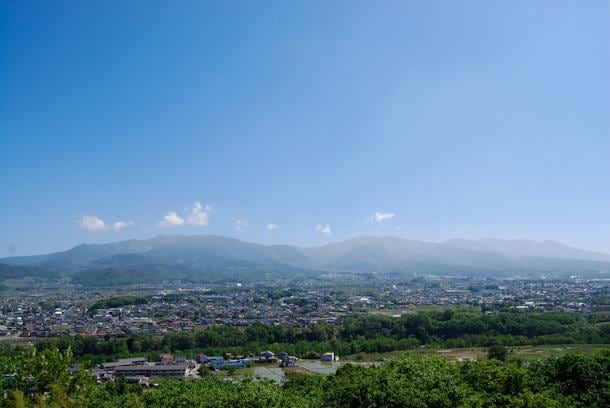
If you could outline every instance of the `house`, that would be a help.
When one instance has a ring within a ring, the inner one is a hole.
[[[94,378],[95,378],[97,384],[101,384],[107,381],[113,380],[115,378],[114,377],[113,373],[105,370],[104,369],[94,368],[92,373]]]
[[[204,358],[204,364],[208,365],[210,367],[215,370],[219,370],[223,368],[224,366],[224,358],[221,356],[208,356]]]
[[[335,356],[333,352],[328,352],[323,354],[322,353],[320,360],[321,358],[321,361],[331,362],[335,361]]]
[[[117,367],[121,366],[134,365],[139,365],[147,363],[145,357],[136,357],[134,358],[129,358],[119,359],[113,362],[101,363],[100,367],[105,370],[113,370]]]
[[[131,384],[136,384],[141,386],[144,388],[149,388],[150,386],[149,378],[148,377],[140,376],[126,376],[125,378],[126,382],[130,383]]]
[[[154,365],[150,364],[148,365],[137,365],[116,367],[114,371],[115,376],[126,377],[140,376],[147,377],[185,377],[187,374],[187,366],[183,364],[177,364],[173,365],[169,364],[160,364]]]
[[[160,362],[163,364],[173,364],[175,363],[175,359],[173,355],[168,353],[164,354],[163,353],[160,357]]]
[[[238,359],[234,360],[229,360],[224,362],[224,366],[227,367],[241,368],[245,368],[250,366],[250,360],[248,359]]]
[[[275,355],[273,352],[269,351],[265,351],[261,353],[260,352],[261,360],[267,361],[271,361],[275,360]]]
[[[280,367],[292,367],[296,366],[296,362],[298,361],[298,358],[294,356],[288,356],[288,355],[281,359],[280,360]]]

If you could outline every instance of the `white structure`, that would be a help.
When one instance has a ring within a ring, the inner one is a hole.
[[[328,352],[321,355],[321,361],[325,361],[332,362],[335,360],[335,356],[333,352]]]

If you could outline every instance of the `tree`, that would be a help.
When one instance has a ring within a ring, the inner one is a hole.
[[[508,356],[508,351],[506,347],[499,345],[493,345],[489,347],[487,355],[488,359],[495,359],[501,361],[506,361],[506,360]]]
[[[301,355],[301,358],[306,359],[319,359],[321,354],[314,351],[307,351]]]
[[[202,364],[201,364],[198,370],[199,375],[203,378],[208,376],[212,375],[212,368],[209,367],[209,366]]]

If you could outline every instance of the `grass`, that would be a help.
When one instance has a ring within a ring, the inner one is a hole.
[[[225,377],[234,381],[241,381],[245,379],[254,375],[254,370],[250,367],[246,368],[240,368],[233,370],[221,370],[213,374],[223,377]]]
[[[382,361],[389,358],[394,358],[406,355],[421,356],[436,356],[454,360],[458,359],[459,357],[472,356],[478,359],[485,359],[487,355],[487,347],[472,347],[470,348],[456,348],[450,349],[428,348],[421,348],[405,351],[395,351],[384,353],[360,353],[343,357],[341,361],[362,362],[369,362]],[[506,348],[510,351],[509,358],[517,358],[529,360],[559,356],[570,352],[585,353],[594,353],[610,346],[608,345],[582,344],[575,344],[573,345],[529,346],[510,346]]]
[[[4,344],[12,346],[31,347],[36,341],[44,339],[42,338],[28,337],[6,336],[0,336],[0,344]]]
[[[297,367],[291,367],[283,368],[283,369],[286,374],[290,374],[295,373],[301,374],[316,375],[315,373],[310,370],[307,370],[301,367]]]

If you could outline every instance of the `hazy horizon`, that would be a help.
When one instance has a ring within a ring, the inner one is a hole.
[[[608,252],[592,250],[588,248],[574,247],[567,245],[564,243],[552,240],[543,240],[537,241],[524,238],[517,238],[509,239],[497,237],[484,237],[472,238],[454,237],[446,240],[434,241],[421,240],[415,237],[410,237],[390,235],[363,234],[341,239],[331,239],[327,242],[320,245],[303,245],[287,242],[259,242],[255,240],[248,240],[232,235],[200,233],[189,234],[173,233],[166,233],[153,235],[141,238],[129,238],[118,240],[91,242],[83,242],[55,251],[40,253],[25,254],[2,256],[0,258],[19,256],[26,256],[45,255],[72,249],[79,245],[101,245],[134,240],[142,241],[158,239],[159,238],[176,236],[188,238],[191,237],[204,237],[211,236],[234,239],[240,241],[262,245],[275,246],[292,246],[300,248],[315,248],[330,244],[340,243],[345,241],[354,240],[365,238],[392,238],[440,244],[454,240],[466,240],[470,242],[475,242],[489,240],[505,241],[511,243],[522,241],[538,244],[550,243],[564,245],[570,248],[588,251],[602,254],[610,256]]]
[[[385,1],[380,3],[353,1],[290,3],[275,1],[217,3],[189,1],[177,5],[161,2],[82,3],[33,1],[4,4],[0,17],[0,257],[52,253],[80,244],[142,239],[161,234],[218,234],[252,242],[316,246],[361,235],[386,235],[436,242],[454,238],[483,238],[550,240],[578,248],[610,254],[610,16],[610,3],[602,1],[430,2]]]

